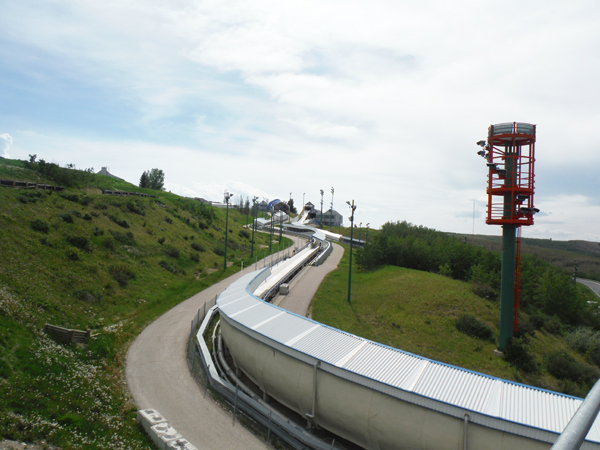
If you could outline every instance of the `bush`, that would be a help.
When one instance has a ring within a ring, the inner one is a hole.
[[[68,249],[66,252],[66,256],[69,260],[74,261],[79,261],[80,259],[79,253],[76,250],[72,249]]]
[[[220,247],[214,247],[213,250],[214,253],[219,256],[224,256],[224,248]]]
[[[167,216],[166,215],[164,219],[166,223],[167,221],[167,223],[172,224],[173,222],[171,218]]]
[[[164,269],[174,274],[179,274],[186,275],[186,272],[173,264],[168,262],[164,260],[160,260],[162,261],[159,261],[159,265]]]
[[[546,354],[545,360],[547,368],[550,374],[559,379],[564,380],[570,380],[576,382],[582,382],[589,385],[593,384],[596,380],[598,375],[598,370],[588,364],[578,361],[565,350],[560,350]]]
[[[515,338],[504,350],[504,359],[511,365],[526,373],[532,373],[537,372],[538,368],[532,355],[528,351],[524,343]]]
[[[124,228],[130,228],[130,224],[125,220],[111,215],[108,215],[109,219],[118,225]]]
[[[89,253],[92,251],[90,239],[84,236],[79,236],[73,235],[71,236],[67,236],[66,239],[69,244],[86,252]]]
[[[205,252],[206,250],[201,244],[197,243],[192,243],[191,246],[191,248],[199,252]]]
[[[239,231],[238,235],[243,238],[249,239],[250,237],[250,233],[246,230],[243,229]]]
[[[497,300],[498,296],[497,291],[490,286],[484,283],[480,282],[474,282],[471,286],[472,292],[476,295],[482,298],[490,300]]]
[[[93,198],[92,198],[88,196],[85,196],[79,200],[79,203],[83,205],[83,206],[87,206],[91,204],[93,202]]]
[[[209,228],[209,225],[203,220],[199,220],[197,224],[199,228],[204,230]]]
[[[129,211],[136,214],[141,216],[145,216],[145,212],[142,206],[139,204],[134,200],[129,200],[126,205],[128,210]]]
[[[529,318],[527,319],[521,319],[518,328],[516,332],[512,335],[517,338],[522,338],[528,335],[534,335],[536,330],[536,324]]]
[[[50,225],[46,222],[40,219],[34,219],[30,224],[32,229],[46,234],[48,233],[50,229]]]
[[[161,245],[165,242],[165,238],[163,237],[162,237],[158,239],[158,243]]]
[[[127,287],[129,281],[135,278],[135,274],[127,265],[123,264],[119,264],[117,265],[113,265],[109,266],[108,270],[113,279],[122,287]]]
[[[67,213],[62,213],[57,215],[65,222],[68,223],[73,223],[74,221],[73,217],[71,214]]]
[[[172,246],[173,247],[168,247],[165,251],[168,257],[169,256],[174,258],[178,258],[180,254],[179,250],[176,247]]]
[[[80,218],[82,217],[82,216],[81,212],[77,211],[78,210],[73,210],[72,212],[73,216]]]
[[[60,193],[59,196],[67,200],[72,202],[77,203],[79,202],[79,198],[78,195],[74,194],[64,193]]]
[[[92,216],[91,215],[86,213],[83,217],[83,219],[87,221],[91,221],[92,220]]]
[[[129,231],[125,233],[116,232],[118,231],[109,230],[110,234],[114,237],[115,240],[124,245],[134,246],[137,245],[136,241],[135,241],[133,233]]]
[[[100,236],[104,235],[104,230],[101,229],[97,227],[95,227],[94,232],[94,236]]]
[[[491,328],[486,324],[480,321],[475,317],[471,315],[463,314],[455,321],[455,325],[458,331],[473,337],[488,341],[495,342],[493,332]]]
[[[102,245],[104,249],[113,251],[115,248],[115,241],[113,238],[109,237],[108,237],[103,240]]]
[[[190,258],[192,260],[196,262],[198,262],[200,261],[199,254],[197,253],[191,253]]]

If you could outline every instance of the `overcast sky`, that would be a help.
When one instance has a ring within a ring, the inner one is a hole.
[[[27,160],[29,153],[62,165],[72,163],[81,168],[108,166],[113,174],[137,184],[142,171],[157,167],[165,172],[168,191],[220,201],[226,188],[237,195],[304,200],[320,205],[320,189],[325,190],[324,209],[329,208],[334,187],[334,208],[348,218],[347,200],[356,200],[356,222],[377,227],[398,220],[450,232],[501,234],[501,227],[485,225],[487,169],[474,142],[486,138],[489,124],[517,121],[537,124],[535,206],[541,210],[533,226],[523,229],[524,237],[600,240],[600,3],[596,1],[368,1],[105,0],[101,2],[76,0],[3,1],[0,16],[0,155]]]

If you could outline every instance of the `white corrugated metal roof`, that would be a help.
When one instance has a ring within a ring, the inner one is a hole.
[[[266,303],[251,294],[246,287],[260,272],[253,272],[243,276],[219,296],[217,303],[222,314],[235,321],[241,326],[258,333],[268,339],[308,356],[342,369],[348,373],[384,384],[399,391],[413,393],[432,400],[501,420],[560,434],[583,400],[562,394],[519,384],[445,364],[382,345],[327,326]],[[600,444],[600,423],[597,419],[586,439]],[[393,392],[386,388],[386,393]]]

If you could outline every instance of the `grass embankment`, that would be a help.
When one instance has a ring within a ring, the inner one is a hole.
[[[84,186],[60,192],[0,188],[0,427],[0,438],[33,442],[42,440],[65,449],[150,449],[154,447],[135,423],[136,407],[130,402],[123,380],[124,359],[127,346],[148,323],[183,300],[239,270],[242,260],[245,268],[250,262],[251,232],[244,229],[246,217],[233,209],[229,209],[228,268],[223,270],[223,250],[226,212],[170,193],[143,189],[114,178],[88,174]],[[42,332],[44,323],[99,333],[87,346],[59,344]],[[0,160],[0,178],[56,184],[18,161]],[[102,196],[101,189],[135,191],[156,195],[160,198]],[[261,246],[261,256],[268,244],[268,235],[258,234],[255,251]]]
[[[561,335],[554,335],[544,330],[537,330],[527,337],[527,347],[534,364],[533,372],[524,372],[512,366],[501,358],[492,355],[497,345],[499,313],[498,303],[481,298],[473,293],[470,284],[431,273],[390,266],[366,273],[354,269],[352,275],[352,303],[347,302],[349,252],[348,247],[338,269],[327,276],[314,297],[312,305],[312,317],[316,320],[370,340],[439,361],[490,375],[549,389],[577,395],[586,395],[587,387],[557,379],[549,373],[546,364],[547,355],[563,350],[569,354],[580,364],[585,360],[569,347]],[[494,342],[468,336],[458,331],[454,323],[462,314],[470,314],[490,327],[494,335]]]

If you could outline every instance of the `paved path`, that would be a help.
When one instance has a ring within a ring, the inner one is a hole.
[[[310,303],[320,284],[326,275],[337,267],[343,255],[344,251],[343,247],[337,244],[333,244],[333,249],[331,253],[323,264],[319,266],[308,266],[296,277],[291,281],[289,294],[284,296],[278,296],[273,303],[282,308],[294,313],[305,316],[306,317]]]
[[[587,279],[577,278],[577,282],[578,282],[586,286],[592,290],[596,295],[600,296],[600,283],[596,281]]]
[[[129,389],[139,409],[154,408],[165,416],[172,426],[200,450],[243,449],[264,449],[271,448],[263,440],[255,436],[237,423],[233,427],[231,415],[216,404],[209,397],[203,398],[203,391],[191,376],[186,361],[186,346],[189,336],[191,321],[200,307],[220,293],[242,274],[237,273],[197,294],[176,306],[145,328],[132,344],[127,354],[126,377]],[[308,271],[306,281],[312,284],[299,290],[297,286],[293,291],[304,292],[303,299],[307,306],[318,285],[327,272],[323,268],[332,266],[327,262],[315,269],[314,273],[322,274],[320,279]],[[332,259],[338,250],[336,249],[328,259]],[[294,237],[294,242],[302,239]],[[261,267],[260,260],[257,267]]]

